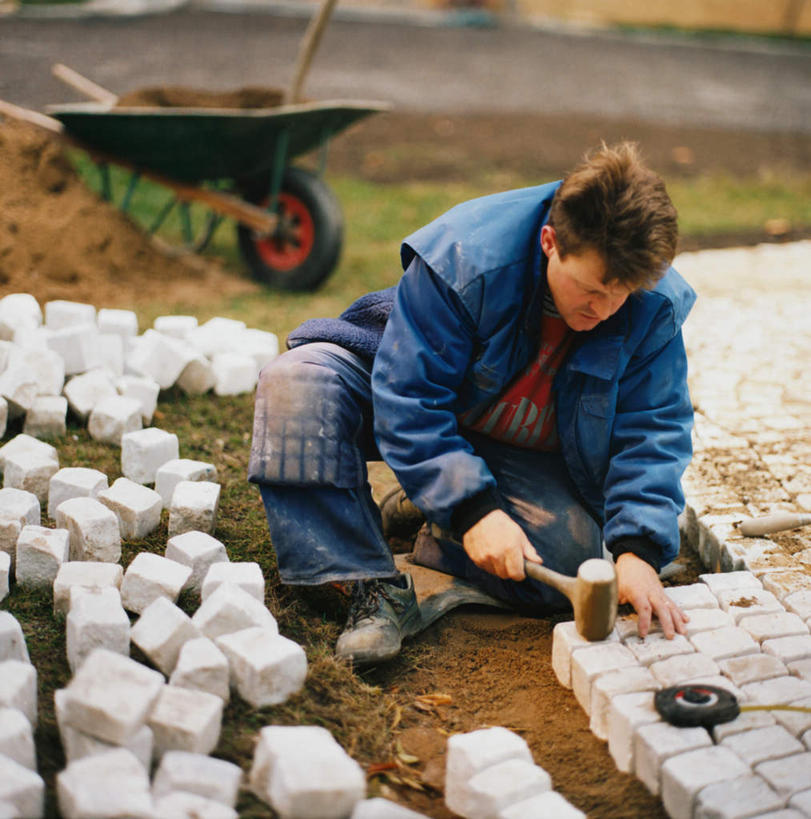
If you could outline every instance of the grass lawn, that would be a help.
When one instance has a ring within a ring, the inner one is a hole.
[[[345,603],[336,592],[292,593],[280,585],[258,491],[245,480],[252,416],[252,395],[233,398],[187,397],[172,389],[162,395],[153,424],[179,435],[181,457],[215,463],[222,487],[219,521],[215,536],[226,544],[232,561],[258,561],[266,578],[268,605],[278,619],[282,633],[305,646],[311,668],[304,691],[281,706],[253,710],[235,696],[225,710],[222,738],[215,754],[249,769],[257,730],[268,723],[325,725],[351,754],[364,765],[389,761],[396,756],[396,731],[401,712],[395,694],[371,685],[332,659],[330,651],[344,619]],[[335,315],[362,293],[395,283],[399,277],[398,250],[400,239],[460,200],[533,181],[485,174],[464,184],[418,183],[379,185],[347,177],[328,179],[341,202],[347,226],[343,259],[333,276],[315,293],[284,293],[264,291],[250,297],[224,300],[213,294],[205,312],[196,311],[201,321],[217,314],[242,319],[251,327],[272,330],[282,337],[306,317]],[[692,237],[726,231],[760,230],[768,219],[786,219],[795,227],[811,228],[811,175],[787,178],[745,179],[716,176],[672,179],[668,185],[681,216],[683,234]],[[21,621],[39,678],[39,723],[36,736],[40,772],[48,785],[48,815],[56,815],[54,776],[65,766],[53,712],[53,691],[68,683],[64,619],[53,616],[51,593],[23,593],[15,586],[2,605]],[[120,475],[119,449],[92,441],[83,427],[72,423],[65,438],[56,442],[62,466],[89,466],[107,473],[110,483]],[[161,528],[145,540],[124,543],[122,563],[125,567],[140,550],[163,553],[167,537],[165,512]],[[231,224],[219,228],[210,252],[236,268],[240,265]],[[152,303],[137,305],[141,328],[148,327],[158,314],[187,312],[182,304]],[[159,192],[146,187],[135,203],[136,213],[147,220],[160,207]],[[241,816],[267,816],[267,808],[246,793],[237,806]],[[184,595],[179,604],[191,614],[198,602]],[[80,166],[94,185],[96,178],[80,158]],[[5,440],[21,430],[11,426]],[[116,180],[119,192],[125,182]]]

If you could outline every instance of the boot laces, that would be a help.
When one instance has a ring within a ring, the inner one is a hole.
[[[380,580],[369,580],[367,581],[357,581],[352,593],[352,602],[348,618],[348,626],[353,627],[359,622],[374,615],[379,607],[381,597],[390,603],[397,612],[403,608],[401,601],[391,595]]]

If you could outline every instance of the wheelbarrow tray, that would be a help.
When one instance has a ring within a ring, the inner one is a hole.
[[[101,103],[81,103],[48,107],[49,113],[63,124],[66,134],[85,146],[135,166],[185,182],[201,182],[205,180],[249,178],[272,168],[279,150],[284,162],[318,147],[355,122],[373,113],[390,110],[386,103],[338,100],[297,104],[264,109],[214,109],[208,108],[112,107]]]

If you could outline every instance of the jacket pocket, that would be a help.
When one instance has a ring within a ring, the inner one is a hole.
[[[576,431],[578,451],[591,479],[602,488],[608,468],[612,425],[615,412],[614,402],[610,392],[598,392],[581,394],[578,404]]]

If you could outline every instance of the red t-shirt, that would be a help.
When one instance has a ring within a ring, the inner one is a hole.
[[[522,372],[518,374],[498,399],[473,423],[465,423],[465,413],[458,419],[463,426],[509,444],[532,449],[551,451],[559,448],[555,418],[553,388],[553,380],[567,353],[574,335],[558,313],[548,293],[543,308],[540,335],[541,342],[537,355]]]

